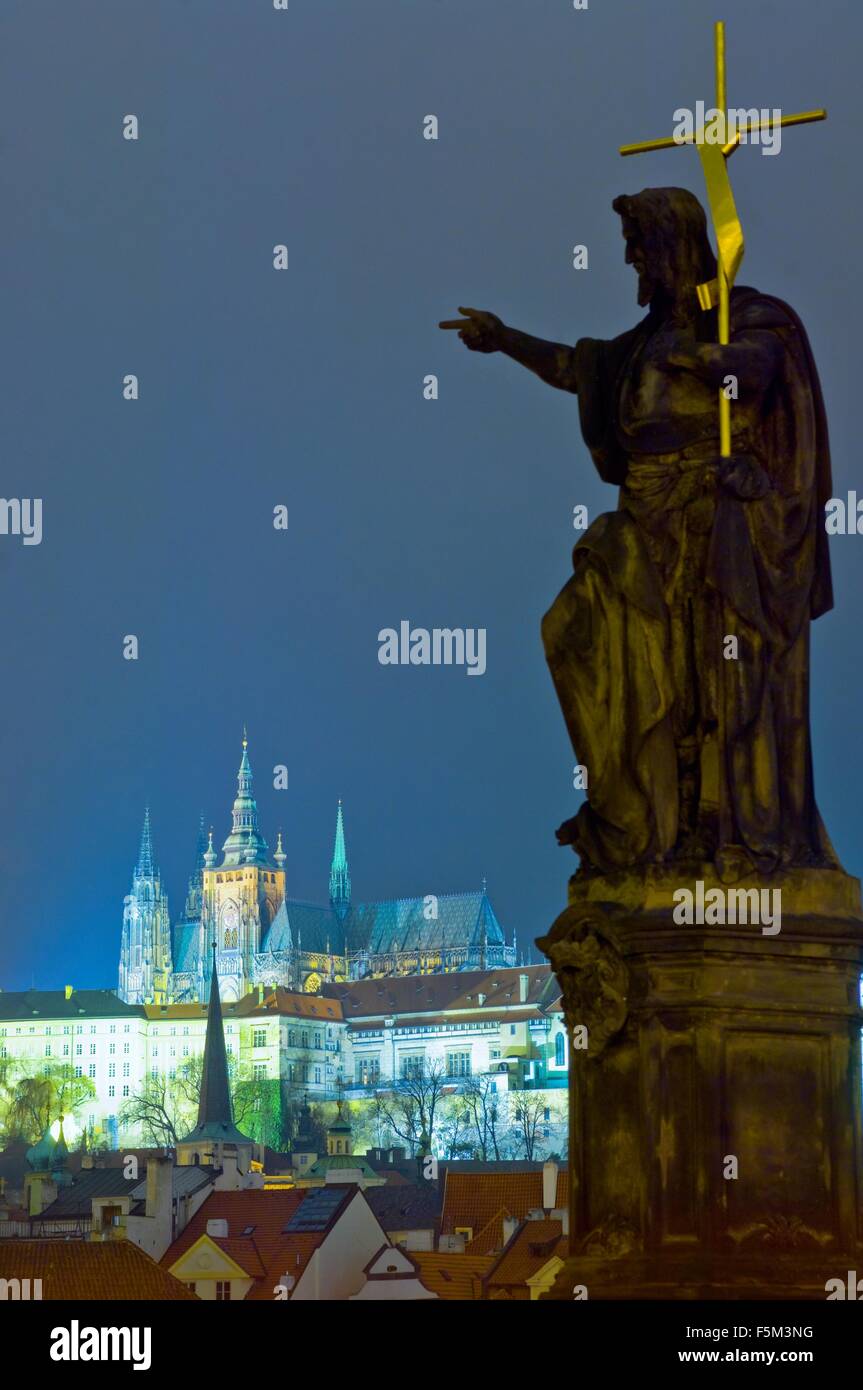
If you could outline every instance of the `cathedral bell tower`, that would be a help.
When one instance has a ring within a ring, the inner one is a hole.
[[[257,806],[252,793],[252,774],[248,754],[248,739],[244,729],[237,793],[233,806],[231,832],[224,843],[221,864],[212,845],[212,835],[204,858],[203,881],[203,940],[207,949],[215,945],[221,997],[226,1000],[239,999],[253,987],[254,959],[285,895],[284,854],[270,856],[267,844],[259,830]]]
[[[125,897],[118,988],[118,997],[126,1003],[137,1004],[149,1003],[162,1004],[167,1002],[172,963],[170,922],[167,895],[163,890],[158,869],[154,867],[149,808],[146,808],[138,860],[133,876],[131,893]]]

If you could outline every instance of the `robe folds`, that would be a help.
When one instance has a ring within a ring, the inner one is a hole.
[[[774,340],[777,365],[767,390],[732,401],[732,464],[719,459],[717,394],[673,363],[674,329],[651,312],[637,327],[611,341],[581,339],[573,353],[582,433],[601,478],[620,487],[618,510],[596,518],[573,551],[573,574],[543,620],[543,644],[577,758],[588,769],[588,799],[571,824],[569,837],[585,868],[604,871],[679,857],[714,858],[720,867],[741,861],[765,873],[780,866],[837,865],[815,803],[809,727],[809,625],[833,605],[824,508],[831,494],[829,443],[822,393],[805,328],[788,304],[745,287],[731,295],[731,342]]]

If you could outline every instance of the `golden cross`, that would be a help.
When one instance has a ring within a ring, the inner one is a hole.
[[[718,304],[718,341],[721,346],[729,343],[729,297],[744,251],[744,238],[736,208],[726,165],[727,159],[739,145],[742,133],[750,134],[762,129],[803,124],[826,119],[826,110],[818,109],[771,120],[748,122],[723,145],[705,138],[703,129],[687,137],[669,137],[622,146],[619,151],[622,156],[651,152],[689,143],[695,143],[702,162],[717,248],[717,280],[698,287],[698,299],[703,310]],[[716,108],[721,115],[727,137],[727,107],[724,21],[714,25]],[[719,400],[720,451],[723,458],[731,455],[730,399],[720,387]]]

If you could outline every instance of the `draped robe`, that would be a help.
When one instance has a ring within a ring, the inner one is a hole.
[[[815,805],[809,727],[809,624],[833,605],[823,508],[831,492],[829,446],[822,394],[805,329],[789,305],[749,288],[738,288],[731,295],[731,341],[756,341],[768,333],[779,347],[777,370],[764,393],[747,393],[744,381],[732,406],[732,454],[744,461],[738,478],[720,482],[717,393],[694,374],[671,365],[677,329],[652,312],[634,329],[611,341],[580,339],[573,364],[583,437],[602,479],[620,486],[618,510],[596,518],[573,551],[573,574],[542,622],[545,650],[578,761],[588,770],[588,798],[566,833],[587,869],[608,870],[677,857],[731,862],[737,855],[764,873],[781,866],[837,863]]]

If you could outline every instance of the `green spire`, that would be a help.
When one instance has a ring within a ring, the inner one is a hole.
[[[269,864],[268,846],[260,833],[258,825],[257,805],[252,792],[252,774],[247,749],[249,743],[244,725],[241,760],[238,772],[238,788],[232,811],[232,831],[223,845],[225,865],[238,865],[245,862],[263,864]]]
[[[351,892],[351,884],[346,852],[342,806],[340,799],[338,805],[333,858],[331,868],[329,892],[331,907],[340,917],[344,917],[350,908]]]

